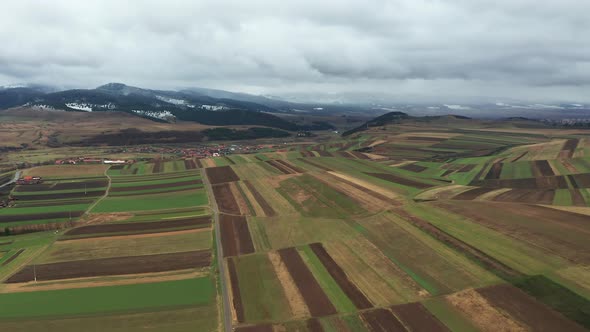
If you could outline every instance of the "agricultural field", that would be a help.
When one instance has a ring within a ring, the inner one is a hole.
[[[584,331],[590,328],[590,168],[588,139],[578,132],[533,126],[524,120],[500,122],[444,117],[420,121],[416,120],[370,128],[351,135],[287,145],[250,154],[232,154],[200,159],[154,159],[67,175],[59,168],[38,169],[48,181],[40,185],[12,187],[10,194],[18,198],[16,206],[0,210],[0,224],[24,227],[22,234],[0,236],[0,305],[11,307],[0,312],[0,329],[68,331],[98,323],[112,331],[243,331]],[[36,225],[60,224],[65,226],[46,229]]]

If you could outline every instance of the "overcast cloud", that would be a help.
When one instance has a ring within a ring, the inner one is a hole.
[[[554,101],[564,100],[590,102],[590,0],[497,0],[493,1],[473,0],[279,0],[196,0],[188,1],[55,0],[49,1],[3,0],[0,5],[0,85],[21,82],[56,84],[68,87],[93,87],[113,81],[150,88],[173,88],[197,86],[264,94],[323,96],[344,93],[355,93],[411,100],[461,100],[510,98],[525,100]]]

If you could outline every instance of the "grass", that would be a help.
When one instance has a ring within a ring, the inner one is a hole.
[[[299,252],[309,268],[328,297],[337,310],[342,313],[354,312],[357,309],[351,301],[342,290],[331,276],[324,266],[309,246],[304,246],[299,248]]]
[[[437,318],[446,326],[452,331],[471,332],[475,332],[479,331],[471,322],[458,311],[449,304],[442,298],[432,298],[434,299],[429,299],[423,302],[423,305]]]
[[[266,255],[248,255],[233,258],[237,269],[240,289],[245,315],[247,321],[256,322],[272,320],[287,320],[290,316],[289,305],[283,291],[279,280],[270,261]]]
[[[94,213],[119,212],[136,211],[146,211],[166,209],[174,209],[195,206],[200,206],[208,204],[207,193],[203,190],[190,190],[188,191],[178,192],[167,194],[146,195],[126,197],[109,197],[101,201],[92,211]]]
[[[190,306],[206,305],[215,301],[215,289],[212,279],[208,277],[164,282],[102,287],[81,288],[45,291],[0,294],[0,319],[47,317],[138,311]]]
[[[553,204],[556,205],[571,206],[572,204],[572,199],[570,193],[568,189],[560,189],[556,190],[554,199]]]

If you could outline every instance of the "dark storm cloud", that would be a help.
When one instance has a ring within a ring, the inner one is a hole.
[[[6,0],[0,15],[0,83],[33,82],[90,87],[110,81],[118,81],[155,88],[169,88],[187,86],[205,86],[261,93],[283,94],[316,93],[334,94],[351,92],[448,98],[476,96],[555,100],[568,98],[590,100],[586,91],[590,84],[590,22],[587,18],[590,8],[589,1],[475,0],[337,0],[232,1],[226,0],[174,1],[46,1]]]

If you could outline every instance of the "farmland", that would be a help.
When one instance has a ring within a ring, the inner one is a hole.
[[[476,331],[553,330],[582,331],[590,328],[590,270],[590,160],[586,153],[588,140],[577,132],[553,129],[516,120],[511,123],[450,118],[413,121],[364,130],[348,136],[290,144],[249,154],[234,154],[203,159],[154,158],[129,164],[79,171],[75,176],[55,167],[37,169],[48,181],[35,186],[15,186],[10,193],[19,198],[15,206],[0,210],[0,224],[14,234],[0,237],[0,305],[13,304],[0,314],[0,329],[36,329],[45,321],[56,331],[73,331],[82,324],[103,323],[113,330],[146,330],[267,331]],[[90,303],[76,305],[84,298],[96,299]],[[34,167],[26,173],[37,174]]]

